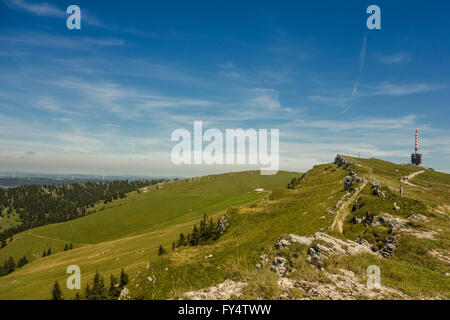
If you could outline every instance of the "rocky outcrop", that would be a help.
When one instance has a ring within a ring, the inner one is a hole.
[[[371,182],[371,183],[373,190],[372,194],[376,196],[381,196],[384,200],[386,196],[385,194],[381,189],[381,185],[376,182]]]
[[[280,287],[283,292],[282,297],[289,298],[291,290],[295,288],[303,292],[301,299],[316,299],[339,300],[353,300],[360,299],[363,297],[370,299],[381,299],[386,297],[407,299],[409,297],[397,290],[381,285],[381,290],[372,290],[363,282],[352,271],[343,269],[339,269],[337,274],[331,274],[325,271],[324,274],[331,282],[320,282],[298,281],[284,277],[281,277],[278,282]]]
[[[379,253],[383,256],[381,257],[387,258],[393,255],[398,245],[398,241],[396,236],[391,236],[393,237],[388,237],[384,245],[380,250]]]
[[[129,300],[130,298],[130,292],[128,288],[126,287],[125,287],[121,290],[118,300]]]
[[[352,161],[348,160],[344,158],[340,155],[337,155],[335,158],[335,165],[336,163],[338,167],[343,167],[343,169],[347,169],[348,167],[349,166],[353,164]]]
[[[323,263],[326,258],[333,255],[351,254],[350,255],[361,253],[368,253],[375,254],[368,245],[355,242],[350,240],[344,241],[342,240],[321,232],[317,232],[311,236],[300,236],[291,234],[286,237],[279,238],[274,246],[278,249],[288,248],[293,244],[299,244],[309,246],[308,252],[307,261],[319,269],[323,269]]]
[[[384,214],[381,216],[374,216],[370,225],[373,227],[380,225],[388,226],[392,232],[390,233],[395,232],[404,227],[406,222],[404,219],[398,218],[388,214]]]
[[[355,201],[352,208],[352,212],[356,211],[362,208],[363,206],[363,204],[359,202],[359,198],[360,200],[359,196],[358,196]]]
[[[280,276],[282,276],[287,272],[287,268],[286,263],[287,263],[287,259],[283,257],[277,256],[276,258],[275,256],[273,263],[270,268],[270,269],[276,273]]]
[[[246,283],[244,282],[236,282],[232,280],[228,279],[218,285],[209,287],[198,291],[191,291],[184,294],[186,298],[194,300],[227,300],[233,298],[239,298],[242,294],[242,290]]]
[[[350,171],[350,175],[346,177],[345,176],[344,185],[344,190],[346,190],[350,189],[353,185],[355,183],[360,183],[364,182],[364,179],[360,177],[354,172]]]
[[[427,222],[428,220],[428,218],[421,214],[413,214],[407,217],[408,220],[416,221],[420,221]]]
[[[224,214],[219,220],[217,229],[220,235],[221,235],[225,232],[228,227],[230,223],[230,219],[228,214]]]

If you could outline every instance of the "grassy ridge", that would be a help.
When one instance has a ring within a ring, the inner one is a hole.
[[[183,292],[200,289],[220,282],[227,278],[246,281],[249,285],[244,291],[244,298],[279,298],[275,279],[268,278],[267,268],[259,270],[255,268],[261,254],[265,253],[272,257],[284,253],[274,250],[274,243],[280,235],[292,233],[300,235],[309,235],[318,231],[331,233],[330,228],[333,218],[326,213],[347,191],[343,191],[343,181],[348,172],[331,164],[315,167],[307,173],[304,182],[295,190],[279,189],[272,193],[270,202],[263,202],[242,208],[232,215],[232,224],[228,232],[213,245],[179,249],[167,256],[153,260],[150,270],[143,269],[130,288],[134,298],[146,299],[183,297]],[[448,217],[427,212],[429,223],[417,230],[438,230],[433,239],[421,239],[411,236],[401,237],[396,255],[388,259],[378,258],[367,254],[336,256],[327,262],[326,269],[332,272],[342,268],[354,271],[364,282],[367,267],[374,264],[380,266],[382,273],[382,283],[399,290],[413,298],[450,298],[450,280],[445,273],[450,273],[450,269],[446,263],[431,256],[430,250],[448,251],[450,247]],[[375,159],[360,159],[360,165],[355,165],[350,168],[361,176],[379,181],[396,191],[399,185],[398,178],[423,169],[409,165],[399,165]],[[438,194],[412,186],[404,185],[405,192],[410,198],[398,202],[405,208],[399,211],[400,216],[404,218],[411,213],[425,213],[426,208],[422,200],[427,199],[436,201]],[[329,281],[323,272],[315,269],[305,261],[307,249],[296,253],[295,259],[302,266],[292,275],[299,280],[314,281]],[[382,206],[373,205],[372,209],[374,214],[380,215],[386,211],[395,214],[392,209],[393,201],[387,200]],[[450,199],[448,193],[441,204],[449,205]],[[157,279],[155,284],[147,281],[148,275]],[[442,177],[436,180],[431,177],[434,184],[440,181]],[[347,238],[341,234],[333,234],[338,237]],[[349,158],[356,164],[359,159]],[[211,254],[213,258],[206,258]]]

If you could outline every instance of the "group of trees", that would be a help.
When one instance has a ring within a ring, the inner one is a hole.
[[[118,299],[123,288],[128,284],[129,280],[128,276],[122,268],[119,278],[111,274],[110,276],[109,287],[107,288],[104,278],[97,272],[96,273],[93,280],[91,285],[88,283],[85,288],[83,296],[76,292],[74,300],[116,300]],[[64,297],[62,291],[58,282],[56,281],[53,287],[52,292],[52,300],[64,300]]]
[[[45,257],[51,255],[52,251],[51,252],[51,248],[47,248],[49,249],[43,251],[42,257]]]
[[[185,237],[184,233],[180,233],[179,237],[177,241],[173,241],[172,246],[172,251],[179,247],[186,246],[195,246],[210,243],[220,237],[221,234],[218,227],[219,221],[214,222],[213,218],[209,218],[205,213],[200,223],[200,228],[195,224],[191,233],[189,233]],[[158,255],[162,255],[167,252],[161,244],[158,251]]]
[[[16,264],[13,258],[14,257],[9,257],[9,259],[4,262],[3,266],[0,266],[0,276],[4,276],[12,272],[17,268],[21,267],[28,263],[28,260],[25,255],[24,255]]]
[[[125,198],[127,193],[161,182],[163,180],[137,180],[133,181],[125,180],[102,182],[94,182],[74,183],[62,185],[27,185],[6,189],[0,189],[0,215],[16,213],[19,217],[21,222],[19,225],[9,228],[0,232],[0,240],[5,240],[15,234],[28,229],[51,223],[62,222],[70,220],[94,212],[93,210],[88,210],[102,201],[108,203],[114,200]]]
[[[288,189],[296,189],[304,179],[305,178],[305,174],[304,173],[301,177],[297,178],[293,177],[287,186]]]

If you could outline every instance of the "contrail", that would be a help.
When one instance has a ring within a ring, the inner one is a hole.
[[[364,66],[366,54],[367,42],[367,33],[366,33],[363,38],[363,42],[361,47],[359,61],[359,71],[357,80],[355,83],[354,88],[352,93],[352,97],[357,93],[360,79]]]

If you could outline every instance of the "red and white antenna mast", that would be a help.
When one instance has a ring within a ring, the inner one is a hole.
[[[418,129],[416,129],[415,140],[415,151],[417,154],[418,150]]]
[[[422,161],[422,154],[418,153],[418,129],[416,129],[415,136],[415,149],[414,153],[411,154],[411,163],[415,165],[420,165]]]

